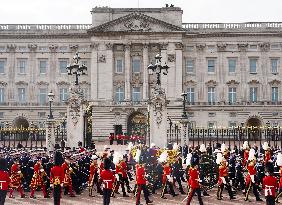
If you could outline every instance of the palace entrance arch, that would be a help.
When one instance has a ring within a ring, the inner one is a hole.
[[[16,128],[27,128],[29,127],[29,123],[27,119],[24,117],[17,117],[14,121],[13,126]]]
[[[147,132],[147,116],[140,112],[134,112],[128,117],[127,126],[127,134],[129,135],[136,134],[134,135],[146,136]]]
[[[262,122],[260,118],[255,116],[250,117],[247,121],[246,124],[246,125],[248,132],[248,139],[251,140],[259,140],[261,135],[261,132]]]

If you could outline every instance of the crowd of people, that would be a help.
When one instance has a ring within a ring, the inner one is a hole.
[[[34,199],[40,190],[45,198],[53,197],[55,205],[60,204],[61,197],[74,197],[87,190],[89,197],[103,194],[103,205],[109,205],[111,198],[121,193],[124,198],[132,194],[136,199],[136,205],[140,204],[142,190],[146,204],[152,204],[150,196],[157,193],[161,199],[166,200],[169,193],[173,198],[180,194],[187,205],[191,203],[192,197],[196,195],[200,205],[204,204],[202,197],[209,196],[211,187],[217,187],[216,198],[222,201],[225,187],[231,200],[235,199],[237,194],[243,194],[245,201],[249,201],[251,188],[257,202],[262,200],[261,195],[265,195],[266,204],[275,204],[282,194],[282,155],[281,150],[272,148],[266,142],[260,147],[255,146],[250,147],[246,141],[241,148],[231,149],[223,144],[218,144],[213,148],[204,145],[193,147],[181,147],[176,144],[170,146],[166,149],[161,149],[152,144],[148,146],[141,144],[134,145],[130,142],[124,153],[119,153],[105,145],[104,150],[99,153],[94,149],[80,147],[75,150],[56,151],[48,153],[43,149],[31,150],[20,149],[14,150],[5,148],[0,151],[0,205],[4,205],[7,193],[9,198],[19,197],[23,198],[28,197]],[[205,172],[202,163],[207,156],[211,159],[210,164],[209,177]],[[212,184],[210,176],[216,176],[216,183]]]

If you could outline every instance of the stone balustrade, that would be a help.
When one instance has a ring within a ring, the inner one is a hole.
[[[90,29],[92,25],[90,24],[0,24],[0,31],[41,31],[56,30],[60,31],[61,30],[86,30]]]

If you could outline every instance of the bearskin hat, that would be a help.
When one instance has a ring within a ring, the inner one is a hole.
[[[6,171],[7,167],[7,163],[6,159],[2,158],[0,158],[0,170],[5,171]]]
[[[252,149],[250,149],[249,156],[248,160],[251,161],[251,160],[255,160],[256,159],[255,156],[255,151],[252,147]]]
[[[200,147],[200,152],[204,153],[205,152],[207,151],[205,145],[206,144],[202,144]]]
[[[273,163],[269,162],[267,162],[266,165],[266,172],[270,173],[270,174],[274,173],[274,167]]]
[[[57,151],[56,151],[54,155],[54,164],[57,166],[61,166],[63,164],[64,160],[61,152]]]
[[[109,170],[111,167],[111,160],[109,158],[105,158],[104,161],[104,168],[105,170]]]
[[[269,148],[269,146],[267,142],[263,142],[265,143],[262,145],[263,150],[268,150]]]
[[[280,151],[277,156],[277,161],[276,159],[277,166],[282,166],[282,154]]]

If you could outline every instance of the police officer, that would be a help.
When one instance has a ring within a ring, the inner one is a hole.
[[[4,205],[6,196],[7,194],[7,192],[10,181],[9,175],[7,171],[6,172],[7,168],[7,162],[4,158],[0,158],[0,205]]]

